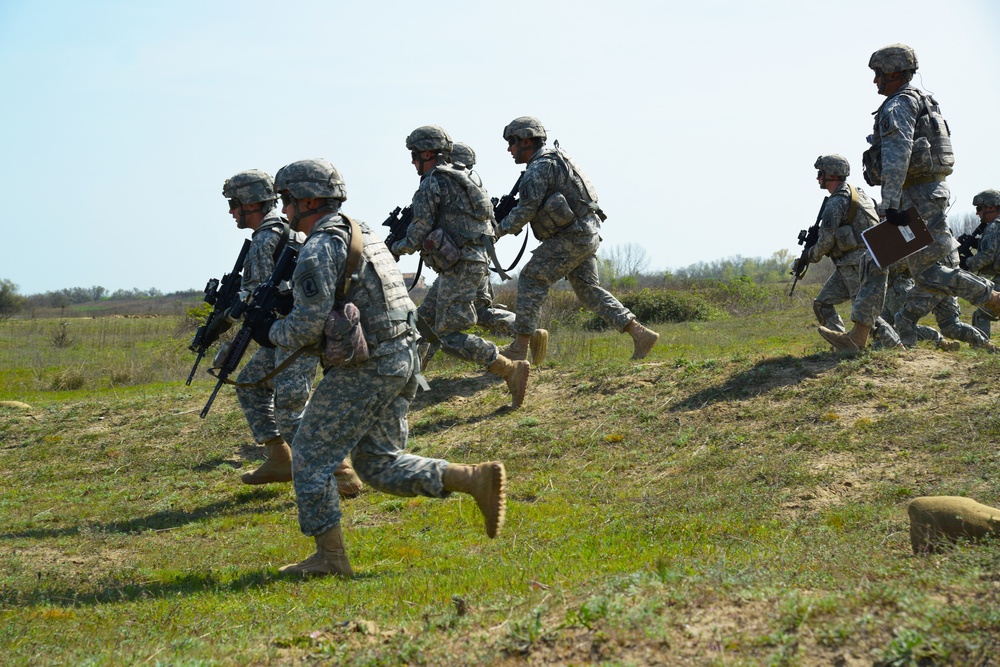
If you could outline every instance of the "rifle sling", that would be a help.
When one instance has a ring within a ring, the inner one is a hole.
[[[291,354],[277,366],[263,377],[253,382],[245,383],[241,383],[227,378],[220,378],[223,383],[233,385],[240,388],[253,388],[263,385],[275,377],[293,363],[308,348],[304,346],[296,350]],[[214,377],[218,378],[218,376],[214,371],[217,369],[208,369],[208,373]]]
[[[491,250],[490,255],[496,267],[490,266],[489,269],[495,273],[499,274],[504,280],[508,280],[511,278],[505,273],[512,271],[518,264],[522,257],[527,245],[529,235],[525,232],[524,240],[521,248],[510,266],[505,269],[500,268],[501,266],[489,244],[487,248]]]

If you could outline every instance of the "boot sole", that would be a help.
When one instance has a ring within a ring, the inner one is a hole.
[[[489,485],[489,492],[486,498],[476,495],[477,504],[485,520],[486,532],[489,538],[493,539],[500,533],[505,521],[506,499],[506,479],[505,468],[501,462],[491,462],[484,465],[483,473],[490,474]]]
[[[860,351],[856,344],[849,340],[845,342],[833,336],[843,335],[836,332],[825,330],[821,326],[818,333],[839,352],[858,352]]]
[[[531,363],[537,367],[543,363],[547,354],[548,332],[543,329],[537,329],[532,335],[529,342],[529,348],[531,355]]]
[[[522,361],[525,364],[523,374],[519,372],[515,369],[507,379],[507,384],[512,396],[512,407],[517,408],[521,407],[525,397],[530,371],[530,365],[528,361]]]

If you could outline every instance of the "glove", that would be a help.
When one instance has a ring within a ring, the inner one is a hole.
[[[277,346],[269,339],[269,332],[271,327],[277,319],[275,315],[269,314],[251,326],[251,338],[262,347],[273,349]]]
[[[886,221],[897,226],[905,226],[909,224],[909,218],[906,213],[894,208],[886,209]]]

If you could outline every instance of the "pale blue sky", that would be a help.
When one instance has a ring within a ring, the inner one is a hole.
[[[493,195],[508,192],[519,171],[506,152],[500,130],[516,115],[536,115],[589,176],[609,217],[602,233],[606,246],[641,243],[657,270],[733,256],[766,256],[783,247],[794,251],[797,231],[811,223],[824,194],[816,188],[812,163],[821,152],[847,155],[861,186],[860,158],[879,97],[866,64],[873,49],[901,40],[916,48],[921,66],[916,83],[936,95],[955,135],[954,213],[971,212],[974,193],[1000,184],[996,159],[1000,102],[1000,10],[996,2],[980,1],[712,2],[411,2],[99,1],[0,0],[0,177],[8,189],[0,272],[28,294],[66,287],[197,289],[230,268],[245,233],[235,229],[220,191],[224,179],[245,168],[276,169],[300,158],[325,157],[342,169],[350,196],[344,210],[377,226],[394,206],[407,204],[418,183],[403,140],[413,127],[434,122],[476,149],[484,182]],[[505,263],[513,257],[521,239],[504,239],[498,248]]]

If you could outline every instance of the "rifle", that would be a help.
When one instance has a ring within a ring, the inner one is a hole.
[[[198,354],[186,382],[190,386],[197,368],[209,348],[231,325],[226,318],[226,311],[237,302],[241,280],[241,272],[252,242],[247,238],[244,243],[231,273],[225,274],[221,280],[213,278],[206,283],[204,301],[215,307],[202,325],[198,327],[189,349]]]
[[[206,417],[219,391],[239,365],[251,341],[254,330],[273,317],[283,301],[284,296],[281,291],[281,285],[290,279],[295,267],[299,248],[292,245],[286,245],[279,258],[269,279],[257,287],[248,302],[239,302],[233,306],[231,316],[234,320],[243,317],[243,325],[229,345],[219,352],[222,361],[214,375],[218,381],[200,416]]]
[[[491,202],[494,208],[494,215],[495,219],[498,224],[509,215],[518,202],[516,195],[518,194],[519,188],[525,173],[522,171],[509,194],[505,195],[499,199],[495,197],[491,198]]]
[[[960,259],[960,267],[964,269],[969,258],[973,256],[972,250],[978,250],[981,237],[989,223],[987,222],[981,222],[971,234],[963,234],[957,237],[959,243],[958,252]]]
[[[382,225],[390,228],[390,232],[385,241],[386,246],[390,248],[396,243],[406,237],[408,227],[412,221],[413,213],[411,205],[403,208],[397,206],[389,215]]]
[[[790,274],[794,276],[794,280],[789,293],[790,298],[793,295],[797,282],[805,276],[809,265],[809,257],[812,247],[816,245],[821,221],[824,210],[830,198],[828,195],[824,199],[814,224],[806,230],[800,230],[798,237],[797,243],[804,246],[801,255],[793,264]]]

